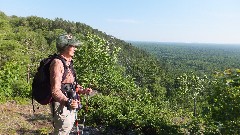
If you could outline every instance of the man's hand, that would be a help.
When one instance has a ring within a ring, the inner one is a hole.
[[[66,101],[66,106],[68,110],[75,109],[77,109],[79,107],[79,103],[81,103],[77,100],[69,99]]]
[[[88,94],[92,93],[92,89],[90,88],[83,89],[83,87],[79,85],[77,85],[76,90],[77,93],[80,94],[85,94],[90,95]]]
[[[79,101],[77,100],[72,100],[71,105],[70,103],[71,108],[76,109],[79,107]]]
[[[78,84],[76,87],[76,91],[79,95],[82,90],[83,92],[83,87]]]
[[[91,88],[87,88],[83,91],[85,91],[85,94],[90,95],[88,94],[92,93],[92,89]]]

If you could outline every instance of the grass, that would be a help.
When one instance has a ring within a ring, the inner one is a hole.
[[[40,105],[35,102],[34,103],[37,109],[38,106],[40,108],[35,110],[37,112],[33,112],[31,101],[31,99],[17,98],[9,100],[10,99],[1,99],[0,110],[1,115],[0,116],[1,123],[0,124],[0,133],[3,134],[10,135],[17,134],[15,135],[22,134],[26,135],[41,134],[47,134],[51,132],[52,130],[51,116],[50,109],[48,105],[46,106]]]

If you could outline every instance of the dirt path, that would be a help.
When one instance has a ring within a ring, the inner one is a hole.
[[[0,135],[32,135],[47,134],[52,131],[51,115],[49,106],[47,105],[45,106],[39,105],[35,103],[36,112],[34,114],[31,102],[27,103],[29,104],[23,104],[25,105],[18,104],[14,101],[8,101],[8,102],[1,104],[0,105]],[[39,107],[39,109],[36,108]]]

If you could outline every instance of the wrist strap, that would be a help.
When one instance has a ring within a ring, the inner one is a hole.
[[[72,99],[68,99],[66,102],[66,106],[69,111],[71,108]]]

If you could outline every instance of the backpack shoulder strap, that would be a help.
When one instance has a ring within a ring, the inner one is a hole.
[[[62,77],[62,81],[65,80],[66,77],[68,72],[66,71],[68,71],[68,67],[66,63],[66,60],[60,56],[56,54],[54,54],[53,57],[58,59],[62,61],[64,68],[64,72]]]
[[[75,80],[73,81],[77,82],[76,72],[73,65],[73,60],[71,60],[71,62],[69,66],[69,67],[71,70]]]

